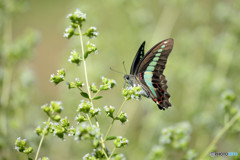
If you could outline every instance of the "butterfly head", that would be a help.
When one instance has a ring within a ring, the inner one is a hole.
[[[134,84],[134,78],[135,80],[134,76],[130,74],[131,75],[124,75],[125,83],[126,83],[131,86],[135,85]]]

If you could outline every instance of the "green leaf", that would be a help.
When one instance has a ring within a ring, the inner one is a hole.
[[[89,99],[89,95],[85,92],[80,92],[81,95],[85,98]]]
[[[85,52],[84,57],[85,60],[88,56],[89,52]]]
[[[102,98],[104,96],[97,96],[93,98],[93,100],[97,100]]]
[[[105,139],[108,140],[113,140],[117,138],[116,136],[109,136]]]

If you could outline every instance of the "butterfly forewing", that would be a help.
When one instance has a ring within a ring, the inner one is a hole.
[[[136,70],[135,69],[135,74],[138,73],[140,73],[146,71],[148,67],[150,71],[154,71],[155,70],[159,72],[163,73],[164,68],[165,70],[165,65],[168,57],[173,47],[174,42],[172,38],[165,40],[157,44],[149,50],[141,60]],[[154,70],[151,69],[154,67],[154,69]],[[154,66],[153,67],[150,67],[150,66]]]
[[[144,56],[144,52],[145,40],[140,47],[132,63],[131,70],[130,69],[130,74],[134,74],[134,72],[135,72],[138,65],[140,61]]]

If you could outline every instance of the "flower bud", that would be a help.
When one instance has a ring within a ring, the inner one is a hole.
[[[128,114],[121,112],[117,118],[119,120],[123,123],[125,123],[127,120],[128,122],[127,115]]]
[[[112,118],[114,118],[113,114],[115,110],[115,107],[114,107],[110,105],[111,106],[105,106],[104,109],[107,115],[108,116]]]
[[[119,135],[115,141],[114,139],[114,144],[116,148],[120,148],[128,144],[128,139],[126,138],[124,138],[120,136]]]
[[[63,69],[59,69],[61,70],[57,70],[57,74],[56,75],[52,74],[51,73],[50,82],[52,82],[56,84],[56,85],[61,82],[65,80],[65,70]]]

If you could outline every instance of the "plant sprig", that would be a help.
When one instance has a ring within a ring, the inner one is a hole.
[[[83,40],[83,35],[91,39],[95,39],[98,35],[96,27],[90,27],[85,33],[83,30],[84,22],[86,22],[86,14],[81,12],[78,8],[66,17],[70,20],[70,26],[65,29],[64,36],[65,38],[70,39],[76,36],[79,38],[81,50],[74,49],[71,51],[68,61],[78,67],[83,66],[84,74],[84,82],[78,78],[75,78],[75,81],[67,82],[68,89],[77,89],[79,92],[82,99],[79,104],[76,111],[75,121],[77,122],[77,126],[71,125],[75,123],[69,121],[68,118],[61,115],[63,110],[62,102],[58,101],[52,101],[48,104],[46,104],[41,107],[48,117],[48,120],[35,129],[36,134],[41,137],[40,143],[35,156],[35,160],[37,160],[45,137],[50,134],[51,134],[65,140],[65,136],[73,136],[75,140],[79,141],[90,140],[92,143],[93,151],[86,153],[83,159],[107,159],[105,160],[115,159],[119,160],[124,159],[124,155],[120,153],[115,153],[116,149],[124,147],[128,144],[128,139],[119,135],[109,136],[112,127],[117,120],[124,124],[129,120],[126,113],[122,111],[124,104],[131,99],[140,99],[141,97],[139,93],[141,89],[140,85],[124,89],[122,93],[125,98],[115,115],[115,107],[108,105],[102,108],[96,108],[94,105],[95,101],[103,98],[101,92],[109,90],[116,86],[116,81],[112,79],[102,76],[100,86],[95,83],[90,84],[87,69],[87,60],[92,53],[98,54],[96,45],[89,41],[85,44]],[[66,82],[67,69],[59,69],[56,74],[52,74],[49,81],[58,86],[61,82]],[[101,130],[101,125],[98,119],[102,110],[104,110],[106,115],[106,121],[109,121],[109,126],[106,132]],[[114,147],[110,151],[106,144],[106,141],[111,141]]]

